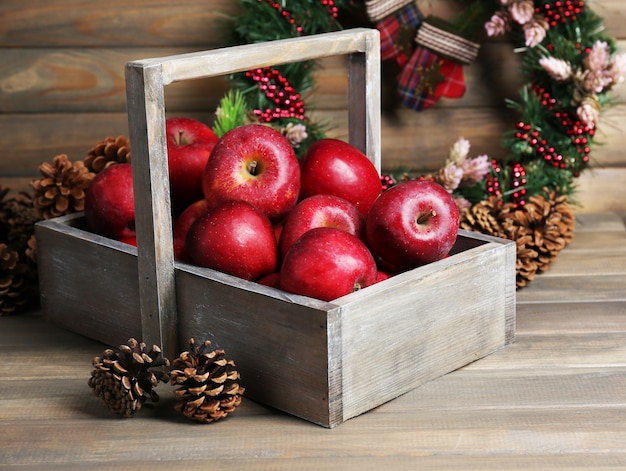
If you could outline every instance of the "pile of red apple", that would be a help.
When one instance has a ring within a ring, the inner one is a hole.
[[[172,207],[174,218],[174,255],[177,260],[213,269],[293,293],[329,301],[373,284],[397,273],[446,257],[457,239],[459,213],[453,198],[443,187],[429,180],[415,180],[400,183],[383,192],[380,177],[374,165],[362,152],[341,140],[326,138],[314,142],[299,161],[286,136],[269,126],[252,124],[235,128],[219,138],[203,123],[187,118],[171,118],[166,121],[167,146]],[[89,229],[99,234],[129,243],[136,243],[134,228],[135,214],[130,164],[115,164],[99,173],[88,188],[85,200],[85,220]]]

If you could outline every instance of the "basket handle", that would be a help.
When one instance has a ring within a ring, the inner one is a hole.
[[[380,172],[380,56],[379,33],[376,29],[356,28],[342,31],[267,42],[128,62],[125,69],[129,134],[132,147],[132,167],[136,217],[140,311],[143,340],[148,344],[160,344],[165,356],[174,358],[177,353],[178,333],[171,209],[165,128],[165,108],[164,87],[178,81],[219,76],[274,65],[311,60],[338,55],[348,55],[348,112],[349,142],[365,153]]]

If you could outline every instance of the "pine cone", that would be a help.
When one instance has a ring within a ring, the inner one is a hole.
[[[523,207],[515,210],[510,204],[503,208],[500,218],[504,231],[509,239],[517,241],[517,287],[521,288],[534,279],[535,274],[545,272],[558,255],[572,240],[575,226],[575,216],[565,196],[556,197],[555,192],[550,192],[547,199],[541,195],[531,196]]]
[[[37,210],[34,208],[31,194],[25,192],[21,192],[7,199],[3,199],[4,193],[0,190],[0,223],[2,230],[0,233],[9,246],[15,250],[21,251],[26,250],[28,240],[34,233],[34,225],[38,220]]]
[[[175,369],[171,371],[171,383],[181,386],[174,391],[177,398],[175,409],[184,414],[187,418],[203,423],[210,423],[226,417],[240,405],[244,388],[240,387],[238,383],[240,376],[233,361],[227,361],[224,357],[225,352],[221,350],[209,351],[210,341],[205,341],[202,345],[196,346],[193,337],[189,342],[189,351],[184,352],[172,363]]]
[[[505,236],[499,221],[499,216],[501,209],[500,201],[497,197],[492,196],[485,200],[481,201],[470,207],[463,209],[460,213],[460,221],[459,226],[461,229],[478,232],[488,235],[504,238]]]
[[[556,197],[555,192],[550,192],[547,199],[540,195],[530,197],[524,206],[517,208],[512,202],[500,205],[496,197],[490,197],[461,212],[460,223],[461,228],[499,237],[515,241],[517,250],[516,269],[516,288],[522,288],[533,280],[536,274],[544,272],[554,260],[562,249],[572,241],[575,222],[575,216],[567,202],[567,196]]]
[[[161,382],[167,382],[169,378],[166,372],[160,367],[169,365],[168,359],[161,357],[161,350],[157,345],[153,345],[150,351],[146,351],[146,345],[132,338],[124,345],[120,345],[118,352],[111,349],[105,350],[102,357],[95,357],[93,361],[94,369],[88,382],[95,395],[101,398],[111,411],[124,417],[132,417],[141,407],[148,398],[155,402],[160,399],[154,388]]]
[[[33,201],[39,215],[42,219],[48,219],[70,213],[82,211],[84,207],[85,190],[95,175],[87,169],[82,161],[72,163],[64,153],[54,157],[52,164],[45,162],[39,166],[39,170],[43,177],[30,183],[35,191]]]
[[[118,136],[117,138],[107,137],[103,140],[98,142],[93,148],[89,150],[84,160],[85,167],[91,172],[97,174],[105,168],[116,163],[130,163],[130,141],[124,136]]]
[[[0,243],[0,316],[15,314],[28,303],[28,286],[25,280],[25,276],[28,270],[27,266],[20,262],[20,258],[18,252],[11,250],[5,243]]]

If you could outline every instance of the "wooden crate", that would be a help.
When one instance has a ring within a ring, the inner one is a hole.
[[[363,150],[380,170],[379,38],[376,30],[358,29],[306,37],[133,62],[127,65],[127,96],[136,205],[138,249],[88,232],[81,213],[38,223],[37,230],[42,309],[45,316],[57,324],[108,344],[118,345],[132,335],[150,343],[159,343],[168,357],[174,358],[190,337],[211,340],[215,347],[224,348],[240,369],[246,396],[326,427],[335,426],[429,381],[495,351],[513,340],[515,328],[515,243],[461,231],[451,257],[407,272],[329,303],[288,293],[211,270],[173,261],[165,134],[164,87],[173,82],[334,55],[348,56],[350,142]]]

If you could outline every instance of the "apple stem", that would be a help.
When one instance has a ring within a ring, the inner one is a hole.
[[[177,145],[181,145],[183,138],[184,131],[183,130],[179,130],[178,133]]]
[[[248,164],[248,171],[251,175],[255,175],[258,173],[256,172],[257,166],[257,162],[255,159]]]
[[[435,217],[437,214],[435,210],[431,210],[430,212],[424,213],[418,216],[417,220],[416,218],[416,223],[421,225],[422,224],[426,223],[431,217]]]

